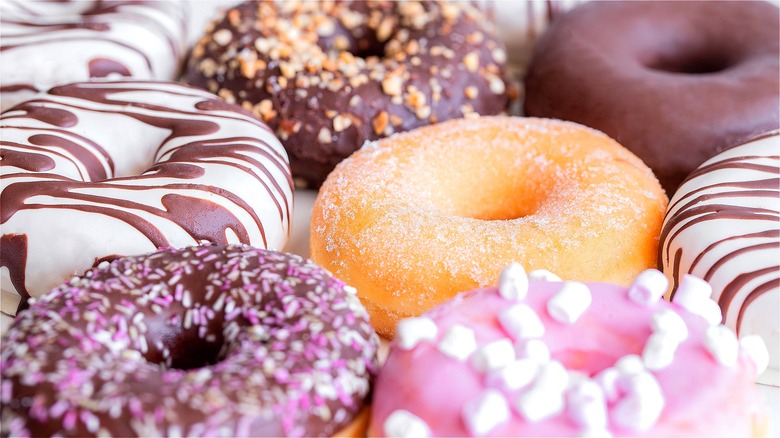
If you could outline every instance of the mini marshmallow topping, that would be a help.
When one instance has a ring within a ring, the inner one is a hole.
[[[508,300],[514,300],[519,301],[525,298],[528,291],[528,287],[529,279],[522,265],[513,262],[508,265],[501,272],[499,278],[499,294]]]
[[[550,299],[547,304],[547,308],[548,312],[552,318],[560,322],[571,324],[577,321],[590,305],[592,300],[590,291],[585,284],[577,282],[565,282],[559,292]]]
[[[464,361],[478,348],[473,330],[463,325],[455,325],[444,335],[438,345],[438,349],[445,355],[460,361]]]
[[[493,389],[486,389],[477,398],[465,403],[463,411],[463,419],[469,432],[474,436],[483,436],[495,428],[495,427],[508,421],[511,415],[508,404],[504,396],[500,391]]]
[[[499,322],[504,329],[513,339],[518,340],[530,338],[538,338],[544,335],[545,329],[543,324],[534,310],[527,305],[522,303],[518,303],[499,313]]]
[[[410,412],[405,410],[397,410],[388,417],[384,424],[384,431],[387,436],[403,438],[423,438],[431,435],[428,425],[421,419]]]
[[[408,318],[400,321],[396,328],[396,334],[395,339],[397,344],[402,348],[407,350],[415,347],[419,342],[426,341],[435,341],[438,332],[438,328],[430,318],[422,317],[416,317],[414,318]]]
[[[668,278],[662,273],[655,269],[648,269],[639,274],[632,283],[629,288],[628,295],[630,299],[640,305],[649,306],[661,299],[667,290],[669,282]]]

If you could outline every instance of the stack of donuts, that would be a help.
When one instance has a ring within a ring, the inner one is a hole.
[[[70,1],[35,3],[13,0],[0,3],[0,277],[3,330],[0,346],[0,436],[496,436],[583,435],[768,436],[772,422],[755,381],[777,384],[780,351],[780,11],[765,2],[643,2],[529,1],[521,7],[499,3],[426,0],[321,2],[260,0],[211,2],[203,9],[184,1]]]

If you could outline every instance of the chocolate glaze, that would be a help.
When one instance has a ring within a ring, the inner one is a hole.
[[[436,2],[339,2],[332,4],[313,3],[281,7],[282,3],[264,1],[246,3],[228,11],[223,19],[215,20],[194,49],[184,76],[185,82],[204,88],[252,109],[274,129],[289,153],[296,183],[318,188],[336,164],[362,146],[364,142],[424,125],[472,114],[498,114],[506,109],[508,98],[503,46],[487,27],[480,13],[468,5],[450,3],[446,6]],[[304,22],[315,17],[324,21],[316,28],[307,26],[293,42],[288,35],[293,18]]]
[[[16,136],[17,142],[3,140],[0,152],[4,183],[0,199],[0,222],[5,228],[19,212],[74,210],[93,214],[96,219],[108,217],[126,224],[137,230],[155,247],[181,246],[148,218],[161,218],[169,221],[189,235],[193,242],[207,241],[224,244],[234,240],[259,246],[280,245],[267,239],[266,227],[289,229],[292,183],[284,151],[270,133],[269,129],[246,111],[218,100],[207,93],[182,85],[171,83],[122,81],[98,83],[79,83],[53,88],[48,96],[40,97],[14,108],[3,115],[0,128]],[[141,175],[117,178],[114,173],[113,157],[87,137],[88,131],[78,123],[80,114],[98,117],[102,114],[120,115],[170,132],[156,153],[155,163]],[[257,211],[258,201],[242,199],[215,165],[245,176],[244,182],[252,182],[257,200],[268,199],[267,211],[278,214],[279,224],[268,224]],[[21,260],[30,260],[27,245],[8,245],[4,247],[2,266],[18,267]],[[54,160],[66,159],[78,166],[80,180],[62,175]],[[156,101],[164,102],[174,96],[191,97],[196,100],[195,107],[158,105]],[[134,91],[158,97],[146,103],[133,102]],[[24,224],[15,224],[10,232],[21,234],[35,232]],[[53,127],[27,127],[28,118],[41,121]],[[93,239],[122,239],[118,236],[101,236],[98,230]],[[232,132],[221,126],[225,123],[241,128]],[[28,290],[13,281],[17,292]],[[94,254],[97,260],[114,252]],[[206,174],[207,167],[218,173]],[[55,278],[64,273],[52,272]],[[37,289],[33,295],[45,292]],[[260,241],[253,237],[259,233]]]
[[[366,403],[377,367],[376,356],[378,340],[358,299],[343,283],[312,262],[299,257],[250,247],[212,245],[175,250],[168,249],[146,256],[121,258],[101,264],[49,293],[18,316],[2,341],[2,435],[7,436],[97,436],[173,436],[330,436],[348,424]]]
[[[629,2],[590,2],[557,19],[537,46],[526,78],[525,115],[549,117],[575,121],[603,131],[634,152],[651,167],[670,197],[684,178],[700,164],[721,151],[759,133],[780,127],[780,13],[774,5],[758,1],[736,2],[722,1],[680,2],[633,1]]]

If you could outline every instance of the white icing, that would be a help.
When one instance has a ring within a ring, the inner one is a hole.
[[[759,374],[763,373],[769,365],[769,353],[765,343],[759,335],[750,335],[748,336],[743,336],[739,341],[740,347],[756,366],[756,373]]]

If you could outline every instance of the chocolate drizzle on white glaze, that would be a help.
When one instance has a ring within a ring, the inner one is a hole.
[[[19,315],[2,342],[2,434],[14,436],[330,436],[350,422],[365,404],[376,368],[378,340],[357,297],[343,283],[312,262],[295,256],[243,246],[209,246],[169,249],[146,256],[122,258],[103,263],[47,294]]]
[[[214,95],[179,84],[137,81],[76,83],[52,89],[50,93],[15,107],[0,117],[2,189],[0,196],[3,243],[16,242],[3,250],[3,295],[37,296],[99,259],[116,254],[138,254],[169,246],[180,247],[207,241],[223,244],[240,242],[278,250],[288,238],[292,193],[292,183],[285,151],[267,127],[244,110],[218,100]],[[14,313],[16,309],[3,307],[3,312]]]

